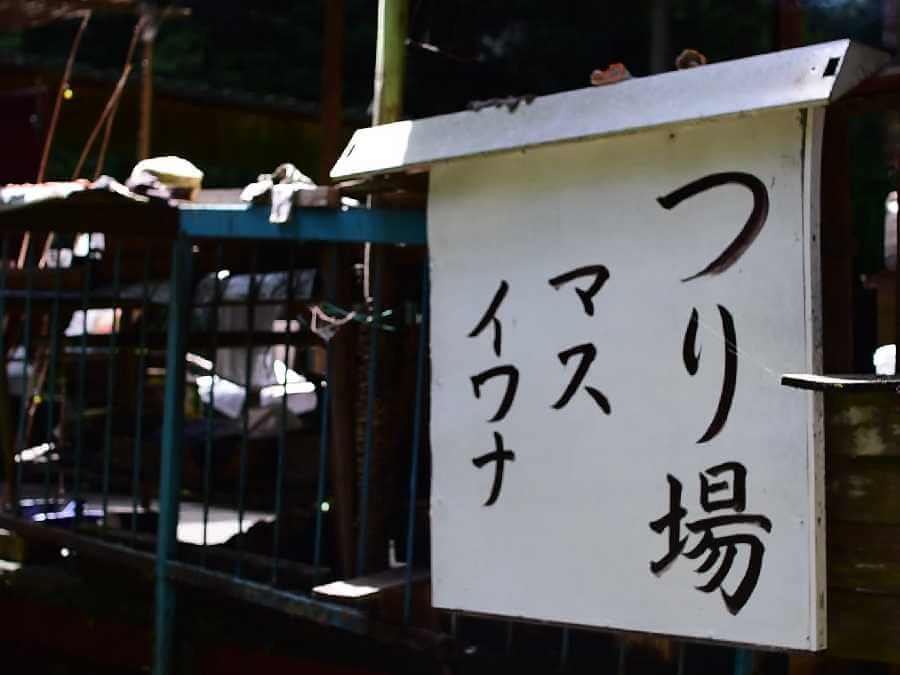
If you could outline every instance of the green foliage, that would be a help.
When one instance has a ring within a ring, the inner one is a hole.
[[[6,53],[15,54],[21,52],[24,41],[23,33],[20,30],[15,32],[0,32],[0,54]]]
[[[474,99],[529,93],[539,94],[586,86],[591,70],[621,60],[636,76],[649,73],[651,0],[616,4],[570,0],[411,0],[408,111],[416,116],[458,109]],[[157,77],[182,89],[224,93],[233,92],[316,101],[320,98],[321,80],[323,0],[256,0],[252,3],[239,0],[184,0],[193,13],[189,18],[167,20],[160,30],[156,52]],[[669,0],[668,62],[685,47],[697,48],[715,62],[772,50],[775,24],[774,0],[742,0],[739,12],[733,4],[716,0]],[[346,106],[362,111],[371,103],[377,8],[376,0],[345,0],[343,92]],[[807,43],[847,36],[877,45],[880,41],[880,3],[870,0],[806,0]],[[135,20],[131,15],[99,14],[93,18],[84,39],[78,63],[102,69],[120,68]],[[65,58],[76,24],[71,20],[0,38],[0,49],[60,62]]]

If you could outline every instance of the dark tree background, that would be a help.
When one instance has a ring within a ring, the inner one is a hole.
[[[649,74],[651,46],[657,35],[651,32],[651,0],[635,0],[631,3],[574,0],[411,0],[407,113],[414,117],[458,110],[471,100],[526,93],[541,94],[586,86],[591,70],[621,60],[636,76]],[[167,21],[160,31],[156,52],[156,74],[162,83],[193,91],[318,101],[320,92],[323,0],[181,0],[193,11],[189,19]],[[700,49],[713,61],[732,59],[774,49],[775,0],[669,0],[666,64],[685,46]],[[345,0],[344,101],[350,113],[364,114],[371,102],[377,0]],[[877,46],[882,42],[881,0],[818,0],[804,2],[807,43],[849,36]],[[130,38],[133,17],[101,14],[91,21],[79,57],[79,63],[101,69],[118,69]],[[62,23],[14,34],[0,34],[0,54],[21,54],[47,61],[63,62],[71,37],[72,26]]]
[[[594,0],[411,0],[405,113],[414,118],[460,110],[473,100],[528,94],[539,95],[587,86],[592,69],[622,61],[636,77],[672,68],[675,56],[685,47],[700,49],[713,63],[776,50],[779,0],[633,0],[629,2]],[[155,72],[158,104],[154,112],[153,153],[187,156],[205,171],[205,187],[240,187],[281,162],[292,161],[311,174],[328,161],[321,160],[318,123],[323,43],[323,0],[175,0],[191,9],[190,18],[165,21],[157,37]],[[891,162],[900,149],[900,116],[872,115],[856,120],[851,128],[853,209],[857,232],[856,269],[860,274],[882,269],[884,198],[897,182]],[[121,69],[135,20],[133,16],[98,14],[90,22],[78,57],[76,75],[92,75],[95,90],[78,94],[65,113],[54,143],[47,176],[67,179]],[[799,38],[806,44],[847,37],[894,51],[896,46],[894,0],[801,0],[804,34]],[[345,0],[342,85],[345,129],[367,125],[373,89],[377,0]],[[20,32],[0,31],[0,66],[14,79],[19,65],[30,67],[33,81],[54,92],[77,22],[68,21]],[[138,112],[136,75],[119,115],[104,170],[122,179],[134,164]],[[858,372],[869,369],[874,327],[866,323],[871,338],[859,339]],[[857,286],[858,306],[873,302],[870,291]],[[22,78],[7,85],[23,87]]]

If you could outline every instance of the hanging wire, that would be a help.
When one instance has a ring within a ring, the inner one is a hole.
[[[734,342],[730,340],[723,334],[721,330],[705,322],[702,318],[698,318],[698,324],[707,332],[723,340],[727,347],[744,359],[752,364],[764,372],[776,378],[780,381],[781,374],[770,367],[760,359],[743,349],[738,347]]]
[[[64,92],[68,88],[75,59],[84,32],[91,17],[91,10],[84,10],[81,14],[82,19],[72,43],[55,101],[43,147],[38,172],[36,178],[36,183],[44,182],[50,151],[57,126],[62,102],[64,97]],[[18,268],[22,269],[25,265],[25,259],[31,243],[31,232],[25,232],[22,241],[18,258]],[[47,240],[49,241],[53,234],[49,234]]]
[[[91,17],[91,10],[85,10],[82,15],[82,19],[72,44],[58,91],[47,132],[44,144],[36,182],[41,183],[44,179],[50,151],[58,121],[61,106],[66,88],[68,87],[76,55],[85,29]],[[20,269],[22,265],[22,258],[20,253]],[[24,241],[22,245],[27,245]]]

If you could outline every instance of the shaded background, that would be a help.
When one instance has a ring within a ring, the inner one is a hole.
[[[626,3],[571,0],[410,0],[405,115],[414,118],[462,110],[472,101],[513,95],[544,94],[588,86],[591,70],[622,61],[635,77],[673,69],[676,55],[686,47],[701,50],[712,63],[784,48],[847,37],[895,52],[897,20],[894,0],[636,0]],[[182,0],[176,4],[191,9],[190,17],[164,20],[155,42],[154,91],[150,154],[184,156],[205,171],[204,187],[239,187],[288,160],[318,181],[327,182],[327,169],[354,129],[370,124],[378,3],[373,0],[343,0],[343,36],[339,44],[328,44],[324,0],[254,0]],[[34,181],[43,133],[78,20],[68,20],[26,30],[0,30],[0,131],[6,152],[0,152],[0,183]],[[134,15],[95,12],[84,35],[71,82],[74,96],[64,103],[47,170],[49,179],[71,179],[77,160],[119,77],[136,20]],[[852,209],[855,226],[855,272],[860,275],[878,272],[884,265],[884,202],[895,183],[895,157],[900,156],[900,116],[880,113],[855,117],[851,126]],[[103,171],[124,181],[137,159],[141,50],[123,96]],[[341,81],[327,84],[342,97],[337,145],[329,149],[323,129],[323,55],[331,45],[342,55]],[[872,319],[876,296],[860,284],[857,289],[857,373],[871,370],[871,352],[879,338]],[[93,175],[92,159],[83,175]]]
[[[715,62],[771,51],[778,47],[778,0],[742,0],[739,4],[710,0],[638,0],[629,3],[531,0],[411,0],[406,103],[407,116],[420,117],[463,109],[469,101],[518,94],[543,94],[586,86],[591,70],[619,60],[636,76],[671,69],[676,55],[686,46],[699,49]],[[235,0],[186,0],[177,4],[191,8],[192,16],[163,22],[155,46],[155,73],[159,114],[154,121],[153,152],[180,154],[198,163],[206,172],[207,187],[241,185],[281,161],[291,160],[313,175],[319,162],[316,128],[298,129],[305,122],[316,123],[321,92],[323,41],[323,1],[256,0],[252,3]],[[75,94],[61,120],[60,139],[50,166],[50,176],[68,177],[86,137],[120,71],[135,20],[131,15],[95,13],[85,33],[75,69]],[[35,84],[53,88],[67,54],[78,21],[65,21],[38,28],[0,34],[0,91]],[[342,88],[346,129],[367,125],[373,87],[377,3],[370,0],[345,0]],[[847,37],[893,49],[893,26],[884,26],[892,0],[819,0],[799,2],[804,14],[804,43]],[[108,172],[123,178],[133,163],[137,112],[134,97],[137,75],[133,75],[116,127]],[[228,120],[231,110],[243,113],[244,120]]]

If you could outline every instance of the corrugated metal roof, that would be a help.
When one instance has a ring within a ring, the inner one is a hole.
[[[536,98],[530,104],[523,102],[512,111],[502,107],[462,112],[412,121],[405,121],[356,131],[331,173],[332,178],[341,179],[402,171],[425,170],[432,164],[472,156],[612,135],[774,109],[824,106],[840,97],[888,62],[888,54],[846,40],[842,40],[647,77],[635,78],[603,87],[593,87]]]

